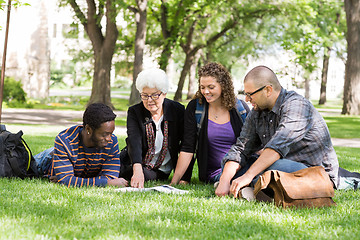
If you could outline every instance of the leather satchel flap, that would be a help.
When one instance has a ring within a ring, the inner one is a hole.
[[[272,178],[272,171],[266,171],[266,172],[259,176],[259,178],[254,187],[254,194],[256,195],[262,190],[267,188],[270,183],[270,182]]]
[[[291,173],[287,173],[279,171],[275,171],[274,175],[275,181],[282,185],[285,193],[287,195],[292,199],[308,199],[313,198],[334,197],[334,192],[333,185],[328,175],[322,166],[316,166],[307,168]]]

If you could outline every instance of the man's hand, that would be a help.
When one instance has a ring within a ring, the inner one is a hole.
[[[221,197],[229,195],[230,189],[230,182],[226,181],[221,181],[221,179],[215,191],[215,194],[219,197]]]
[[[251,182],[253,178],[247,176],[246,172],[245,174],[236,179],[232,181],[232,183],[230,187],[230,194],[236,198],[239,197],[239,193],[242,188],[248,186]]]
[[[51,182],[56,183],[58,182],[58,180],[56,176],[51,176],[49,179]]]
[[[110,186],[124,187],[128,186],[128,181],[123,178],[117,178],[113,179],[109,179],[107,184]]]

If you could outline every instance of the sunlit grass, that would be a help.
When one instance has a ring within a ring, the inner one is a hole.
[[[311,209],[281,209],[269,204],[242,201],[228,197],[222,198],[215,197],[212,185],[206,185],[196,181],[197,171],[195,171],[193,184],[177,187],[191,191],[185,195],[169,195],[157,193],[123,193],[115,192],[113,188],[69,188],[39,179],[30,180],[8,179],[0,179],[0,196],[2,204],[0,206],[0,239],[179,239],[330,239],[357,239],[360,233],[359,225],[360,221],[360,191],[336,191],[334,199],[338,206],[329,208]],[[360,149],[342,148],[335,148],[341,159],[341,166],[354,166],[354,170],[360,171],[360,163],[353,160],[360,157]],[[169,182],[149,182],[146,187],[157,185]],[[28,137],[29,144],[33,147],[39,143]]]
[[[324,116],[324,118],[326,122],[332,137],[337,138],[360,138],[360,116],[346,116],[342,115],[340,116]]]

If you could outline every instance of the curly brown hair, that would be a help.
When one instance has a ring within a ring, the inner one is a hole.
[[[214,77],[221,87],[221,104],[226,108],[229,110],[235,107],[235,103],[236,104],[234,91],[233,82],[230,74],[225,67],[220,64],[215,62],[212,62],[205,65],[198,70],[198,74],[199,78],[198,83],[199,87],[198,90],[194,96],[194,99],[199,99],[200,104],[202,104],[203,99],[203,95],[201,94],[200,83],[200,78],[203,77],[207,77],[209,76]]]

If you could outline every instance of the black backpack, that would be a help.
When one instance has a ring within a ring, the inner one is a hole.
[[[39,175],[37,170],[36,163],[34,159],[30,149],[22,138],[23,132],[19,131],[16,135],[6,130],[4,125],[1,125],[0,132],[0,177],[17,177],[21,178],[30,177],[38,177]]]

